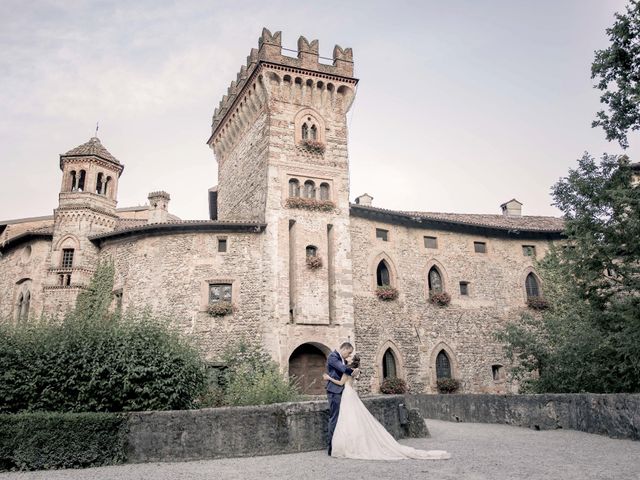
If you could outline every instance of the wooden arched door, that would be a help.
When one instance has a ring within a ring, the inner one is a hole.
[[[290,378],[296,377],[301,393],[311,395],[320,395],[325,393],[324,381],[322,379],[322,375],[325,370],[326,358],[325,354],[317,347],[311,344],[308,343],[298,346],[291,355],[289,361],[289,374]]]

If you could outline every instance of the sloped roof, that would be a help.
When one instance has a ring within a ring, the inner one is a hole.
[[[98,137],[92,137],[89,141],[70,150],[64,154],[60,155],[62,157],[95,156],[107,161],[115,163],[119,165],[119,161],[102,145]]]
[[[370,214],[381,214],[398,217],[419,223],[421,220],[485,228],[508,231],[533,232],[555,233],[560,234],[564,228],[563,218],[542,216],[508,216],[497,214],[467,214],[411,211],[398,211],[366,206],[351,204],[351,213],[359,216]]]
[[[97,243],[112,239],[131,237],[142,235],[165,235],[175,233],[200,232],[219,232],[217,231],[234,232],[261,233],[266,227],[265,223],[250,222],[218,221],[204,220],[180,220],[160,223],[146,223],[138,225],[127,226],[123,224],[122,228],[109,232],[95,235],[88,237],[92,242]]]

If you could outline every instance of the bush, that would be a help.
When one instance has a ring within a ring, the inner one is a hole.
[[[103,412],[180,409],[189,408],[205,384],[204,366],[197,352],[163,322],[144,315],[93,322],[85,319],[69,318],[58,324],[42,322],[35,324],[0,327],[0,370],[2,374],[0,385],[0,412],[8,413],[35,411],[78,412],[84,411]]]
[[[61,321],[41,321],[16,325],[0,325],[0,413],[15,413],[27,411],[72,412],[111,412],[145,410],[189,409],[206,384],[204,365],[197,351],[168,326],[168,322],[143,314],[132,314],[124,317],[109,313],[105,290],[111,292],[113,281],[109,282],[109,265],[101,265],[94,276],[89,289],[79,296],[76,309]]]
[[[125,461],[126,431],[126,420],[123,415],[112,414],[90,413],[71,414],[65,413],[27,413],[23,414],[0,415],[0,470],[34,470],[58,468],[76,468],[118,464]]]
[[[450,295],[446,292],[443,292],[439,293],[435,293],[431,294],[430,293],[429,300],[432,304],[437,306],[442,307],[449,305],[451,299]]]
[[[219,382],[210,388],[210,395],[214,398],[219,394],[218,389],[222,390],[223,404],[228,405],[257,405],[296,401],[300,396],[296,382],[291,381],[283,376],[278,366],[260,346],[241,341],[229,347],[224,354],[224,362],[227,367],[222,374]]]
[[[306,257],[306,264],[309,269],[318,269],[322,267],[323,265],[322,259],[320,256],[316,255],[310,255]]]
[[[386,378],[383,382],[380,388],[380,391],[385,394],[403,394],[407,392],[407,387],[406,383],[403,379],[397,378]]]
[[[440,393],[444,393],[449,394],[458,391],[461,385],[460,381],[456,379],[450,378],[442,378],[437,380],[437,388]]]

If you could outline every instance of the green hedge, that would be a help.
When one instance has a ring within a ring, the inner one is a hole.
[[[123,415],[99,413],[24,413],[20,414],[0,414],[0,470],[35,470],[59,468],[79,468],[123,463],[125,459],[126,433],[126,419]]]

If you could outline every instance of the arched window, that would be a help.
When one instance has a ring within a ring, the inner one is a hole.
[[[538,281],[536,277],[533,273],[529,273],[526,278],[525,285],[526,289],[526,293],[527,299],[538,297],[540,296],[540,293]]]
[[[308,257],[312,257],[317,256],[317,247],[312,245],[308,245],[306,248],[306,256]]]
[[[25,320],[28,318],[30,303],[30,291],[28,290],[20,294],[18,305],[18,320]]]
[[[315,124],[311,126],[310,131],[310,139],[314,141],[318,140],[317,139],[317,128]]]
[[[313,181],[309,180],[306,180],[304,184],[304,197],[307,198],[311,199],[315,199],[315,185]]]
[[[77,188],[77,180],[76,171],[74,170],[70,172],[71,181],[71,185],[70,189],[71,191],[75,191]]]
[[[108,195],[108,188],[111,182],[111,178],[109,175],[105,180],[103,188],[103,193],[104,195]]]
[[[381,260],[377,267],[376,273],[377,285],[381,287],[382,286],[390,286],[390,274],[389,269],[385,261]]]
[[[298,180],[293,178],[289,180],[289,197],[299,197],[300,195],[300,185]]]
[[[438,354],[436,360],[436,375],[437,379],[447,378],[451,378],[451,369],[450,360],[447,354],[443,349]]]
[[[391,348],[390,348],[385,351],[383,358],[382,370],[383,374],[383,379],[392,378],[397,378],[397,370],[395,357]]]
[[[329,184],[325,183],[321,183],[320,186],[320,200],[329,200]]]
[[[86,171],[84,170],[80,170],[77,185],[77,190],[81,192],[85,190],[85,185]]]
[[[301,128],[301,136],[302,140],[307,140],[309,137],[309,128],[307,124],[308,123],[304,123]]]
[[[437,294],[443,292],[443,284],[441,275],[438,269],[434,266],[429,270],[428,277],[428,282],[429,294]]]
[[[103,173],[99,172],[101,173],[98,173],[96,183],[96,194],[103,194]]]

